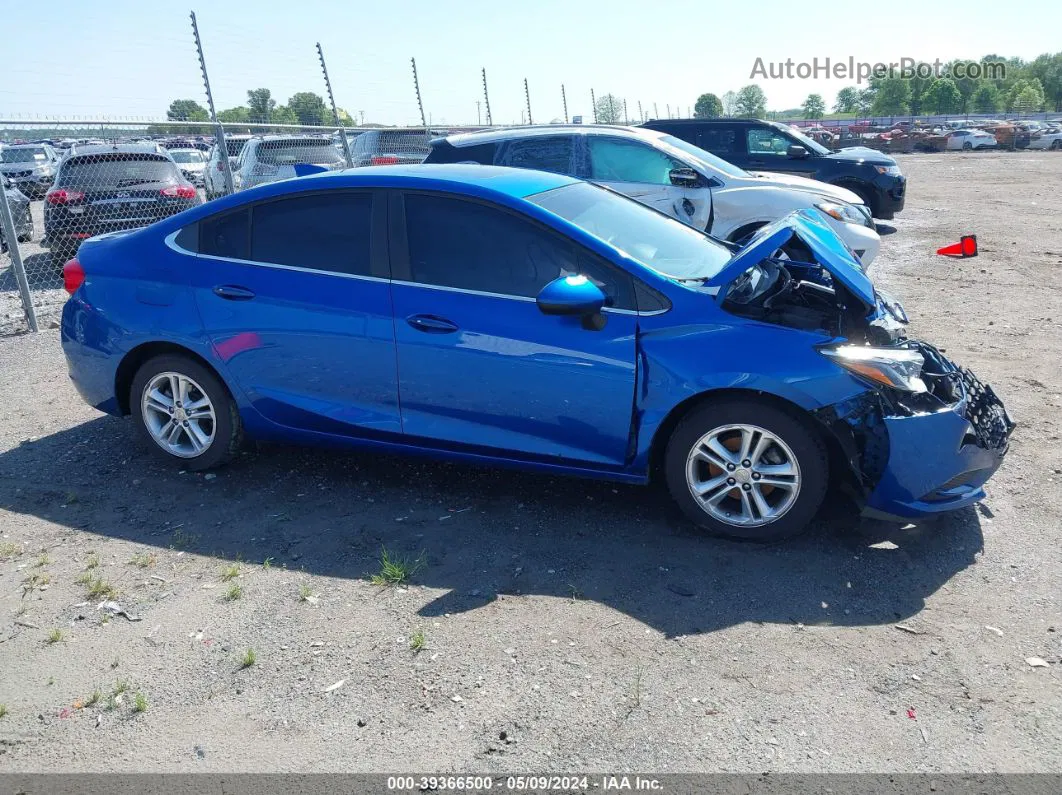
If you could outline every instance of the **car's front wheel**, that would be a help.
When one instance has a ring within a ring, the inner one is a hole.
[[[665,465],[669,491],[685,514],[699,526],[713,534],[743,540],[771,541],[796,536],[805,529],[821,505],[828,485],[828,462],[825,447],[812,428],[792,414],[769,403],[754,399],[712,401],[699,407],[680,421],[668,442]]]
[[[241,443],[241,424],[236,405],[225,386],[214,373],[190,357],[177,354],[165,354],[151,359],[142,365],[133,379],[129,400],[131,412],[139,430],[152,447],[191,470],[202,470],[219,466],[235,455]]]

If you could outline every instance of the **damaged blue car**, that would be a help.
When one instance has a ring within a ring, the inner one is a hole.
[[[906,315],[898,302],[874,287],[854,256],[815,210],[798,212],[760,229],[742,249],[726,244],[612,191],[561,175],[474,165],[424,165],[358,169],[278,182],[225,197],[140,229],[92,238],[66,266],[62,340],[73,382],[86,401],[105,413],[130,416],[147,446],[188,470],[222,465],[247,439],[333,445],[640,483],[660,479],[691,521],[716,535],[761,540],[789,537],[808,527],[832,485],[847,490],[868,514],[911,520],[974,504],[1005,455],[1013,424],[993,390],[928,343],[905,338]]]

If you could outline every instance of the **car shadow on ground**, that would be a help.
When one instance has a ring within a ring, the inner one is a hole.
[[[27,282],[31,291],[37,290],[56,289],[62,287],[63,277],[61,268],[54,266],[50,253],[23,255],[23,263],[27,278]],[[4,267],[0,272],[0,292],[18,292],[19,286],[12,267]],[[7,256],[5,251],[4,257],[5,261]]]
[[[662,490],[372,454],[270,446],[247,454],[211,476],[181,471],[136,442],[131,421],[102,417],[38,439],[28,440],[0,455],[0,504],[12,512],[39,517],[82,533],[254,563],[266,560],[314,575],[362,579],[379,570],[381,549],[424,562],[412,582],[443,592],[418,611],[425,616],[474,611],[497,599],[535,595],[595,601],[627,614],[669,636],[706,632],[745,622],[870,625],[906,620],[921,609],[926,598],[973,562],[983,543],[977,512],[969,509],[914,528],[861,520],[841,508],[818,520],[807,537],[768,546],[706,538],[678,514]]]
[[[881,236],[891,235],[897,231],[896,227],[889,224],[877,221],[875,223],[875,231]]]

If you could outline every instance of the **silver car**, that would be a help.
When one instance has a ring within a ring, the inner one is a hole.
[[[335,149],[331,137],[296,135],[272,135],[252,138],[243,146],[233,171],[234,189],[239,190],[267,183],[295,177],[295,166],[300,164],[321,166],[331,170],[345,167],[343,156]]]
[[[19,243],[32,240],[34,235],[34,228],[29,199],[15,187],[8,178],[0,175],[0,182],[5,193]],[[3,229],[3,224],[0,224],[0,251],[6,251],[8,246]]]
[[[53,183],[59,156],[49,144],[16,144],[3,146],[0,150],[0,173],[10,180],[20,191],[31,198],[42,198]]]

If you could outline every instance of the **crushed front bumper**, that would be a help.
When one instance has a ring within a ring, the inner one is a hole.
[[[983,486],[1003,462],[1015,424],[994,391],[969,371],[954,365],[929,344],[912,342],[927,358],[923,374],[930,391],[920,396],[875,390],[847,404],[832,407],[819,417],[831,427],[844,448],[862,492],[863,515],[879,518],[910,520],[962,508],[980,501],[985,495]]]

